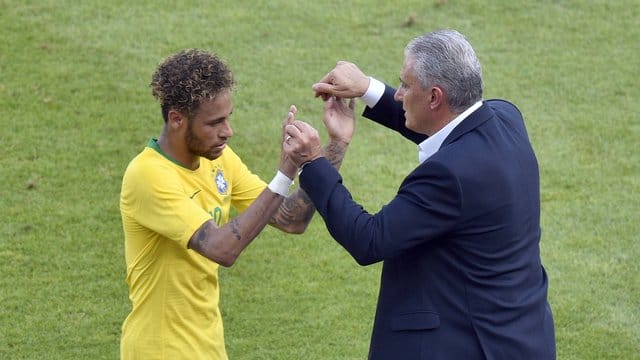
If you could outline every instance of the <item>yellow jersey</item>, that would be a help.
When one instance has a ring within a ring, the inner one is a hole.
[[[267,186],[259,177],[252,173],[230,147],[225,148],[220,157],[211,161],[201,157],[198,169],[190,170],[173,161],[160,150],[156,140],[152,138],[147,147],[130,162],[123,176],[120,205],[125,241],[126,278],[132,309],[122,326],[121,347],[121,359],[227,359],[219,301],[218,264],[187,248],[188,240],[204,222],[213,219],[219,227],[227,222],[231,207],[242,213]]]

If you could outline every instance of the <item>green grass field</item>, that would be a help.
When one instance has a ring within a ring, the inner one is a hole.
[[[367,73],[396,85],[406,42],[417,34],[448,26],[467,34],[483,64],[486,97],[511,99],[523,112],[541,167],[543,237],[541,254],[550,279],[550,301],[555,315],[558,359],[640,359],[640,159],[638,143],[640,136],[640,7],[635,0],[605,1],[353,1],[193,1],[189,2],[137,1],[0,0],[0,359],[117,359],[121,324],[129,310],[118,200],[121,177],[127,163],[162,127],[161,115],[147,85],[159,60],[181,48],[196,47],[216,52],[231,65],[237,81],[231,145],[253,171],[269,181],[277,168],[279,125],[290,104],[297,104],[300,117],[321,128],[321,104],[309,87],[342,58],[355,62]],[[318,216],[303,236],[288,236],[267,228],[230,269],[221,269],[222,306],[228,351],[232,359],[365,359],[378,289],[379,265],[361,268],[331,239]],[[343,165],[342,176],[356,199],[373,213],[392,198],[403,177],[416,165],[415,146],[376,125],[359,119],[355,138]]]

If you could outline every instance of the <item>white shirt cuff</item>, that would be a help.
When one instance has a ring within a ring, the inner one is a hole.
[[[368,88],[364,94],[361,98],[365,103],[368,107],[373,108],[377,103],[383,95],[385,90],[385,84],[382,82],[370,76],[370,83]]]

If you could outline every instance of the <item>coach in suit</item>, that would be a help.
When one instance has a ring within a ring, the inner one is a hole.
[[[299,181],[322,216],[331,235],[361,266],[383,261],[380,290],[368,359],[536,359],[555,359],[555,340],[552,314],[547,299],[548,282],[540,257],[540,201],[538,165],[520,112],[513,104],[502,100],[483,100],[481,67],[473,49],[464,36],[453,30],[442,30],[419,36],[407,44],[398,90],[366,76],[353,63],[341,62],[312,88],[325,99],[324,119],[342,120],[347,128],[354,122],[354,98],[361,97],[367,104],[364,116],[398,132],[418,145],[420,163],[402,182],[395,197],[376,214],[370,214],[352,199],[339,174],[321,154],[317,130],[299,120],[286,127],[285,151],[297,165],[303,167]]]

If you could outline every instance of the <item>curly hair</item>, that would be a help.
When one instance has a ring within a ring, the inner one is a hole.
[[[225,89],[231,89],[234,84],[232,73],[225,63],[215,55],[205,51],[196,49],[185,49],[166,58],[158,67],[153,75],[150,85],[154,97],[159,101],[165,123],[168,119],[168,114],[171,109],[177,110],[191,118],[197,111],[203,101],[212,99]]]

